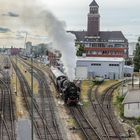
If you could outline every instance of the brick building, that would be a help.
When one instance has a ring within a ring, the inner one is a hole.
[[[61,56],[60,51],[49,49],[48,49],[46,53],[48,57],[48,59],[50,66],[57,66]]]
[[[89,6],[88,20],[87,23],[87,31],[69,31],[74,34],[75,34],[76,38],[76,44],[81,44],[85,46],[85,48],[86,56],[91,57],[120,57],[127,58],[128,56],[128,42],[127,40],[121,31],[100,31],[100,22],[99,5],[95,2],[97,1],[93,0]]]
[[[11,47],[10,52],[11,55],[16,55],[20,53],[21,49],[19,48],[15,48]]]

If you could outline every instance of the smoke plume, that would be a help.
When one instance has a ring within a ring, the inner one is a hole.
[[[74,40],[75,40],[75,36],[73,34],[66,32],[64,23],[60,21],[50,12],[46,11],[45,15],[46,21],[45,19],[46,29],[47,33],[49,38],[50,38],[53,43],[53,47],[61,52],[62,55],[61,60],[63,62],[65,71],[70,80],[74,80],[75,76],[76,59],[76,52]]]
[[[24,22],[24,23],[36,28],[39,28],[39,26],[43,26],[43,29],[44,27],[46,31],[46,35],[52,43],[53,45],[51,46],[55,49],[60,51],[62,55],[61,60],[63,62],[64,66],[65,73],[66,73],[68,77],[71,81],[75,79],[75,75],[76,59],[76,53],[75,42],[74,44],[75,37],[73,34],[66,32],[65,27],[65,23],[56,18],[50,11],[46,10],[46,9],[41,11],[40,9],[42,8],[35,6],[32,5],[32,7],[26,7],[26,8],[23,12],[22,19]],[[30,10],[27,10],[28,9]]]

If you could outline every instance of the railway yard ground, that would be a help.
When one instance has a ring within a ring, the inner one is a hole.
[[[64,102],[50,77],[50,71],[49,67],[33,60],[33,67],[30,60],[26,60],[18,56],[9,57],[4,55],[0,55],[0,61],[1,65],[0,72],[0,140],[22,140],[24,139],[31,140],[31,124],[33,124],[33,137],[37,140],[131,140],[140,139],[133,128],[131,123],[127,123],[123,119],[123,107],[121,103],[122,81],[106,80],[102,84],[97,84],[91,80],[80,81],[80,86],[81,90],[80,97],[80,103],[76,106],[67,106]],[[5,69],[3,61],[6,59],[10,63],[10,67]],[[134,134],[129,137],[128,131],[130,127]],[[31,75],[33,71],[33,80]],[[127,86],[124,87],[128,87],[126,83],[123,83]]]

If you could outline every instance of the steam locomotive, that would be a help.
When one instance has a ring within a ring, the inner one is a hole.
[[[65,104],[70,105],[76,105],[79,101],[80,92],[80,88],[77,86],[76,86],[74,82],[69,81],[67,76],[61,72],[58,68],[51,67],[51,73],[52,71],[51,77],[58,91],[62,97],[65,103]]]

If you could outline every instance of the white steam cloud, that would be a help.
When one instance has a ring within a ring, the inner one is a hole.
[[[61,21],[56,18],[50,11],[46,10],[39,10],[42,8],[35,6],[32,5],[32,7],[29,7],[22,11],[23,15],[22,16],[22,21],[28,26],[34,27],[37,28],[41,27],[45,28],[48,39],[49,38],[53,45],[52,47],[55,49],[60,51],[62,55],[61,60],[63,62],[64,66],[65,73],[66,73],[69,79],[69,80],[73,81],[75,78],[76,57],[75,39],[75,37],[73,34],[66,32],[64,22]]]
[[[51,40],[53,43],[53,47],[61,52],[62,55],[61,60],[63,62],[65,71],[70,80],[74,80],[75,79],[75,75],[76,59],[76,52],[74,40],[75,40],[75,36],[73,34],[66,32],[64,25],[64,23],[59,21],[53,14],[47,11],[46,12],[46,19],[45,24],[46,22],[46,28],[48,36]]]

